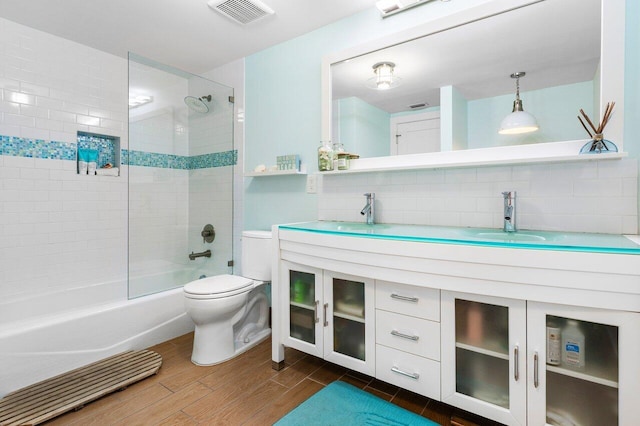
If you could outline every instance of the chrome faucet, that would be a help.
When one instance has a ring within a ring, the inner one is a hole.
[[[517,232],[516,223],[516,191],[507,191],[502,193],[504,200],[504,211],[503,215],[504,219],[503,226],[503,232]]]
[[[366,224],[370,225],[374,225],[375,203],[375,193],[365,193],[364,195],[366,198],[366,204],[360,213],[365,216]]]

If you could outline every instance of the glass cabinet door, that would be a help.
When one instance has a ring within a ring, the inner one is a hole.
[[[282,274],[287,283],[285,287],[287,295],[286,299],[288,303],[286,315],[287,317],[284,323],[287,345],[317,356],[322,356],[322,325],[320,321],[320,306],[322,299],[322,271],[304,266],[291,264],[287,262],[283,262]]]
[[[373,281],[361,278],[347,276],[325,270],[325,302],[323,306],[323,314],[325,321],[325,359],[335,362],[366,374],[373,374],[375,365],[374,358],[375,321],[373,321]]]
[[[456,293],[443,292],[442,318],[443,354],[442,358],[443,378],[443,401],[507,424],[517,423],[526,419],[526,372],[525,365],[526,319],[525,302],[515,300],[494,298]]]
[[[566,424],[593,425],[617,425],[634,424],[638,419],[637,401],[628,406],[623,403],[622,390],[627,394],[628,386],[635,386],[635,391],[629,393],[637,396],[639,382],[637,352],[640,331],[638,318],[640,314],[618,312],[535,303],[529,303],[528,312],[529,323],[530,391],[530,423],[539,424],[562,425]],[[634,370],[621,374],[621,367],[629,355],[627,366]],[[634,346],[637,350],[630,355],[629,348]]]
[[[291,337],[313,344],[316,344],[315,325],[318,320],[317,311],[318,300],[315,294],[315,274],[311,273],[294,270],[289,270],[289,285],[290,333]]]

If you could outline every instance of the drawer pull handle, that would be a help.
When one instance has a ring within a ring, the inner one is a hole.
[[[417,303],[419,300],[420,299],[416,297],[412,297],[404,296],[394,293],[393,292],[390,296],[391,298],[400,300],[412,302]]]
[[[415,380],[418,380],[420,376],[419,373],[410,373],[403,371],[398,368],[394,366],[391,369],[392,372],[405,376]]]
[[[314,304],[314,317],[315,323],[319,323],[318,308],[319,302],[317,299]]]
[[[392,330],[390,333],[391,335],[406,339],[414,341],[418,341],[419,340],[419,336],[414,335],[410,335],[402,333],[396,330]]]

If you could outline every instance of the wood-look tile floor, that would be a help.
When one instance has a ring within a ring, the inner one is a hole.
[[[280,371],[272,370],[271,343],[269,339],[236,358],[221,364],[207,367],[197,366],[190,362],[193,339],[193,332],[150,348],[162,355],[163,363],[158,374],[133,385],[120,392],[114,393],[87,405],[78,411],[68,413],[46,423],[47,426],[64,425],[271,425],[302,402],[328,384],[336,380],[342,380],[406,409],[431,419],[443,425],[488,425],[494,423],[475,418],[469,421],[469,415],[446,405],[292,349],[287,348],[285,354],[285,368]]]

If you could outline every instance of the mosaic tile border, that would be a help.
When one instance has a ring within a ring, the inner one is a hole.
[[[24,138],[0,135],[0,155],[34,158],[76,161],[78,147],[83,148],[97,149],[100,153],[99,163],[103,164],[108,162],[115,163],[115,148],[112,139],[100,137],[79,136],[77,143],[71,143]],[[227,151],[194,156],[185,156],[121,149],[121,164],[123,165],[191,170],[206,168],[233,166],[237,164],[237,150]]]

